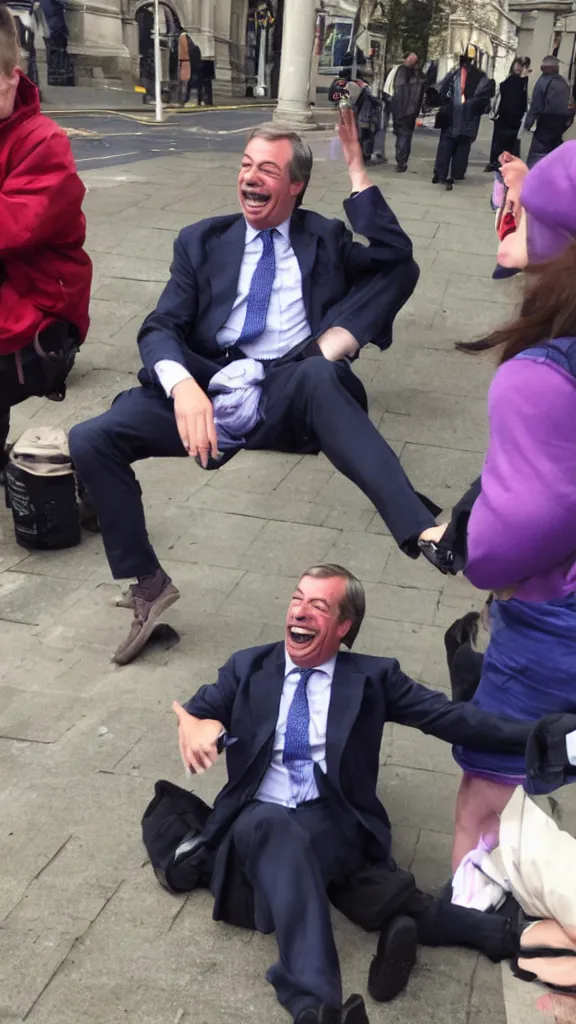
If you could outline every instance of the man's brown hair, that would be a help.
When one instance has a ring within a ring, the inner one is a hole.
[[[20,53],[17,29],[13,16],[9,10],[4,4],[0,4],[0,73],[10,77],[19,63],[20,57]]]
[[[332,563],[323,563],[307,569],[302,575],[301,579],[307,576],[318,579],[335,578],[342,578],[345,582],[345,594],[340,606],[340,621],[350,619],[352,623],[348,632],[341,640],[349,649],[351,649],[360,629],[365,613],[366,602],[364,589],[361,581],[348,570],[340,565]]]

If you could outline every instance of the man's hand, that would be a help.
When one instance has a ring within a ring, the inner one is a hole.
[[[199,455],[202,466],[206,469],[209,453],[216,459],[218,455],[217,435],[214,420],[212,403],[199,386],[193,379],[188,378],[177,383],[172,390],[172,395],[174,402],[174,410],[178,431],[184,447],[190,456],[194,457]]]
[[[217,741],[224,728],[222,724],[215,720],[201,720],[188,713],[178,702],[174,701],[171,707],[178,717],[179,729],[179,744],[181,756],[185,766],[200,774],[211,767],[218,758]]]
[[[317,343],[324,357],[330,361],[337,361],[341,359],[354,356],[359,347],[358,343],[352,334],[344,328],[337,327],[333,327],[328,329],[318,339]]]
[[[437,544],[440,542],[449,524],[447,522],[434,527],[428,528],[421,533],[419,537],[420,540],[430,542]]]
[[[351,182],[351,191],[360,192],[372,186],[366,171],[361,146],[359,141],[356,120],[352,109],[348,108],[340,111],[340,123],[338,132],[343,154],[347,164]]]

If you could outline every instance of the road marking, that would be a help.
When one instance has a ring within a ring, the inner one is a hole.
[[[112,154],[101,156],[94,157],[76,158],[76,163],[78,163],[93,161],[101,161],[113,159],[118,159],[134,155],[140,155],[138,151],[131,151],[126,153]]]
[[[198,126],[185,129],[189,133],[195,133],[207,136],[211,135],[213,136],[239,134],[249,132],[253,130],[253,126],[246,126],[242,128],[226,130],[211,129]]]
[[[101,137],[99,132],[84,129],[70,128],[64,127],[63,130],[67,136],[72,137],[82,137],[99,138]]]

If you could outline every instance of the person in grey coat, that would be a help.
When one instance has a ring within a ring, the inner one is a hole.
[[[448,74],[440,85],[439,94],[442,105],[436,120],[436,127],[441,129],[432,182],[445,184],[447,190],[451,190],[455,181],[465,179],[472,142],[477,138],[481,116],[489,110],[491,97],[494,93],[494,83],[477,67],[473,58],[464,54],[460,59],[459,66]]]
[[[544,57],[541,67],[542,74],[535,85],[531,103],[526,119],[525,128],[529,131],[536,125],[527,161],[530,167],[562,144],[564,132],[572,125],[575,114],[574,105],[571,101],[570,85],[559,73],[559,61],[553,56]]]

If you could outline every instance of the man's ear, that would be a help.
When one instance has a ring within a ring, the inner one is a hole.
[[[352,620],[346,619],[339,622],[337,629],[337,634],[342,641],[349,632],[352,626]]]
[[[305,182],[291,182],[290,189],[290,194],[295,198],[301,195],[305,188]]]

